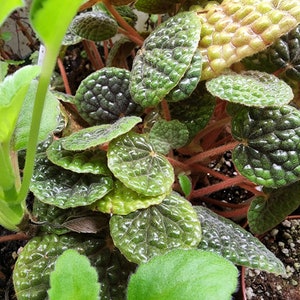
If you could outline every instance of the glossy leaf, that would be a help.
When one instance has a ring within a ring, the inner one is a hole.
[[[98,41],[103,41],[112,38],[116,34],[118,29],[118,25],[116,21],[108,15],[102,12],[98,11],[86,11],[76,16],[73,20],[70,26],[70,31],[79,36],[85,39],[100,42]]]
[[[240,173],[256,184],[268,187],[275,188],[290,184],[300,179],[300,146],[299,142],[300,138],[300,112],[295,108],[291,106],[283,106],[279,108],[255,108],[243,109],[232,119],[232,133],[235,138],[242,142],[233,150],[233,160],[236,167]]]
[[[5,20],[10,14],[12,12],[16,9],[20,7],[24,6],[24,1],[20,0],[12,0],[8,1],[4,0],[1,0],[0,3],[1,10],[0,11],[0,26],[2,26],[2,25]]]
[[[194,12],[182,12],[170,18],[155,29],[145,41],[142,48],[137,54],[134,60],[131,75],[130,91],[134,101],[144,107],[155,106],[177,85],[188,69],[190,65],[199,41],[201,25],[197,16]]]
[[[107,166],[106,152],[99,150],[95,151],[91,150],[76,151],[64,150],[62,146],[63,138],[53,142],[47,150],[47,158],[53,163],[65,169],[70,170],[77,173],[88,173],[106,175],[110,175],[111,173]]]
[[[149,136],[150,141],[154,147],[154,149],[158,152],[166,155],[172,149],[176,149],[184,146],[188,142],[189,136],[189,132],[186,125],[176,120],[167,121],[163,120],[159,120],[161,121],[156,122],[151,129]]]
[[[76,250],[68,249],[61,254],[57,259],[55,263],[55,268],[50,275],[50,284],[51,288],[48,290],[49,300],[66,299],[79,300],[84,299],[95,300],[99,300],[100,285],[98,282],[98,276],[95,268],[92,267],[89,260],[86,256],[79,254]]]
[[[186,197],[188,197],[190,194],[192,190],[192,183],[190,178],[185,174],[179,174],[178,177],[178,181],[183,192]]]
[[[111,67],[109,68],[103,68],[91,74],[82,81],[76,93],[74,102],[81,116],[91,125],[97,125],[111,123],[116,121],[123,116],[134,115],[139,115],[141,112],[141,107],[133,102],[129,90],[129,84],[130,72],[124,69]]]
[[[262,107],[273,106],[281,106],[288,103],[292,100],[294,95],[290,86],[272,74],[256,71],[245,71],[240,74],[232,73],[224,74],[207,82],[206,85],[209,92],[213,95],[227,101],[242,104],[248,106]]]
[[[185,100],[181,101],[177,103],[169,103],[170,112],[171,112],[172,119],[176,119],[186,125],[189,131],[189,136],[191,140],[201,129],[205,128],[211,117],[213,113],[215,106],[216,99],[210,94],[201,88],[203,86],[199,84],[199,88],[194,91],[190,97]]]
[[[166,100],[169,102],[177,102],[185,99],[189,97],[195,89],[200,81],[202,68],[202,58],[199,49],[197,49],[192,59],[191,63],[186,72],[177,85],[170,91],[168,95],[166,95]]]
[[[31,184],[31,190],[38,199],[43,202],[49,204],[62,208],[66,208],[89,205],[101,198],[111,190],[113,186],[112,178],[108,177],[103,177],[91,174],[81,174],[72,172],[52,164],[45,156],[41,155],[37,159],[34,173]]]
[[[174,179],[174,172],[172,166],[165,157],[155,152],[153,146],[149,143],[144,135],[138,134],[131,132],[115,139],[110,143],[107,155],[108,157],[108,166],[116,178],[118,178],[124,185],[140,194],[147,196],[156,196],[170,192]]]
[[[129,263],[114,247],[111,251],[106,244],[106,236],[93,238],[89,235],[63,235],[59,236],[53,235],[47,235],[35,237],[29,241],[21,252],[16,263],[13,276],[14,287],[19,300],[37,300],[46,299],[47,295],[47,291],[50,287],[49,282],[50,273],[54,270],[54,265],[57,258],[67,249],[73,249],[86,256],[90,259],[92,266],[96,267],[101,288],[99,297],[102,299],[124,299],[129,274],[135,269],[134,265]]]
[[[256,238],[247,231],[235,223],[230,220],[220,216],[214,213],[209,209],[199,206],[194,206],[202,226],[203,236],[198,248],[202,250],[214,252],[229,260],[235,264],[240,265],[278,274],[285,274],[285,268],[281,261]]]
[[[33,0],[30,11],[30,18],[31,24],[34,29],[46,46],[51,48],[61,44],[66,31],[73,17],[75,16],[78,9],[82,3],[82,0],[65,1],[55,0],[48,1],[40,0]],[[55,19],[55,22],[52,21]]]
[[[300,203],[299,195],[300,191],[300,182],[298,181],[291,185],[275,190],[265,190],[266,197],[256,197],[251,203],[248,213],[248,220],[251,231],[256,234],[260,234],[264,233],[273,228],[285,219],[289,215],[299,207]]]
[[[84,150],[109,142],[115,138],[128,132],[136,125],[141,122],[141,118],[133,116],[129,117],[124,117],[112,124],[105,124],[86,128],[74,133],[67,137],[62,140],[62,146],[65,150],[76,151]]]
[[[155,257],[148,262],[140,265],[137,269],[136,273],[131,276],[129,281],[127,299],[132,300],[172,299],[188,299],[192,300],[207,299],[230,299],[238,284],[238,270],[233,264],[216,254],[208,252],[196,250],[173,250],[168,253],[160,256]]]
[[[25,149],[27,146],[31,123],[34,103],[32,100],[35,96],[37,89],[38,83],[37,81],[33,81],[30,86],[25,98],[17,121],[13,139],[13,146],[15,150]],[[42,117],[40,125],[38,142],[41,142],[47,138],[57,128],[59,120],[59,103],[52,93],[49,90],[46,96],[45,101]]]
[[[98,210],[104,213],[126,215],[139,209],[144,209],[152,205],[160,204],[164,199],[167,196],[164,194],[156,196],[146,196],[138,193],[128,188],[119,181],[116,181],[113,190],[97,202],[92,206],[94,210]]]
[[[206,80],[216,76],[234,63],[239,61],[243,58],[252,55],[265,49],[282,35],[285,34],[295,27],[300,21],[300,5],[298,0],[290,0],[278,1],[274,0],[262,1],[238,0],[233,3],[231,0],[225,0],[221,4],[199,12],[198,15],[203,25],[199,46],[203,59],[203,64],[202,80]]]
[[[136,211],[125,216],[115,215],[110,219],[110,230],[114,243],[126,257],[130,261],[137,263],[146,262],[152,257],[163,254],[173,249],[181,248],[182,249],[188,249],[195,248],[199,243],[201,239],[201,226],[196,214],[189,202],[174,191],[171,195],[167,196],[161,204],[153,206],[143,210]]]
[[[20,111],[26,94],[28,90],[30,84],[33,79],[38,75],[40,71],[40,67],[36,66],[25,66],[17,71],[12,75],[6,77],[5,80],[0,83],[0,113],[1,117],[0,122],[0,141],[8,141],[12,134]]]

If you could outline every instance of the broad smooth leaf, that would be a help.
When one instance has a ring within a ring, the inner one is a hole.
[[[108,166],[116,178],[118,178],[124,185],[140,194],[147,196],[156,196],[170,192],[174,179],[174,171],[172,166],[165,157],[155,152],[152,145],[146,139],[145,135],[130,132],[119,137],[110,142],[107,155],[108,157]]]
[[[173,191],[172,194],[166,197],[161,204],[152,206],[146,209],[136,211],[125,216],[113,215],[110,221],[110,232],[115,245],[128,260],[137,263],[146,262],[152,257],[163,254],[175,248],[187,249],[196,248],[201,239],[201,226],[196,213],[191,205],[187,200]]]
[[[36,165],[31,184],[31,190],[38,199],[43,202],[49,204],[62,208],[66,208],[89,205],[101,198],[113,188],[113,182],[111,178],[92,174],[85,174],[75,173],[52,164],[44,155],[40,154],[36,160]]]
[[[92,205],[93,210],[98,210],[104,213],[115,214],[126,215],[139,209],[144,209],[152,205],[160,204],[166,196],[165,194],[160,195],[156,196],[146,196],[138,193],[128,188],[119,181],[114,182],[114,189],[109,193],[101,199]]]
[[[285,219],[289,215],[294,211],[300,206],[300,200],[299,196],[300,192],[300,182],[298,181],[290,185],[274,190],[270,190],[266,189],[264,192],[266,193],[266,197],[257,197],[252,200],[250,207],[248,211],[248,221],[251,231],[256,234],[261,234],[273,228]]]
[[[133,100],[143,107],[155,106],[177,85],[188,69],[194,56],[200,36],[201,24],[197,15],[193,12],[182,12],[170,18],[155,29],[144,42],[143,46],[134,59],[131,75],[130,90]]]
[[[31,123],[34,103],[32,100],[35,96],[38,84],[38,81],[33,81],[30,86],[25,98],[17,121],[16,126],[13,137],[13,146],[15,150],[25,149],[27,146]],[[42,117],[39,129],[39,135],[38,142],[42,142],[44,140],[57,128],[59,120],[59,103],[54,95],[48,90],[45,101],[44,106]]]
[[[62,139],[62,147],[66,150],[75,151],[84,150],[109,142],[115,138],[128,132],[143,119],[139,118],[141,117],[131,116],[129,117],[123,117],[118,120],[112,124],[105,124],[86,128],[74,133],[69,136]]]
[[[201,206],[194,206],[202,226],[203,237],[198,247],[199,249],[214,252],[233,262],[234,264],[241,265],[261,270],[278,274],[285,274],[285,268],[281,261],[256,238],[240,226],[230,220],[213,213],[211,210]]]
[[[47,290],[50,288],[49,281],[50,274],[54,269],[56,259],[67,249],[73,249],[86,256],[90,259],[91,263],[97,270],[100,286],[100,299],[124,299],[129,275],[135,269],[135,265],[130,263],[121,255],[117,249],[107,247],[108,236],[98,236],[94,238],[90,235],[82,235],[78,234],[57,236],[52,234],[35,237],[29,241],[21,252],[15,265],[13,276],[14,287],[19,300],[36,300],[47,299]]]
[[[300,21],[300,4],[298,0],[284,0],[280,1],[274,0],[259,1],[239,0],[232,2],[232,0],[225,0],[219,5],[213,5],[198,12],[198,16],[203,26],[199,46],[203,59],[203,63],[202,80],[210,79],[218,75],[234,63],[239,61],[245,57],[250,56],[265,49],[278,39],[280,36],[285,34],[295,27]]]
[[[0,116],[1,114],[0,123],[0,141],[9,141],[14,130],[17,119],[30,84],[33,79],[38,75],[40,71],[40,67],[36,66],[25,66],[17,71],[12,75],[7,76],[4,81],[0,83]]]
[[[0,8],[1,6],[0,15],[0,26],[2,26],[2,25],[5,20],[10,14],[12,12],[16,9],[25,5],[23,0],[9,0],[11,1],[4,0],[0,0]]]
[[[43,42],[46,46],[51,48],[56,47],[61,44],[68,27],[73,17],[75,16],[78,9],[82,3],[82,0],[63,1],[57,0],[53,0],[49,1],[45,0],[33,0],[30,12],[30,16],[31,24],[38,35]]]
[[[235,73],[231,73],[221,75],[207,82],[206,86],[209,92],[213,95],[227,101],[242,104],[248,106],[262,107],[273,106],[282,106],[289,103],[293,98],[293,93],[291,88],[288,84],[271,74],[257,71],[246,71],[239,74]]]
[[[155,257],[148,262],[140,265],[137,269],[136,273],[131,276],[128,287],[127,300],[153,300],[157,299],[172,300],[183,300],[188,299],[193,300],[226,299],[230,299],[238,284],[238,270],[232,263],[217,254],[209,252],[197,250],[183,250],[175,249],[163,255]]]
[[[286,105],[278,108],[274,107],[266,108],[243,108],[232,118],[232,134],[237,140],[241,142],[233,151],[233,160],[236,167],[240,173],[256,184],[272,188],[276,188],[287,185],[299,180],[300,176],[300,114],[299,110],[291,106]]]

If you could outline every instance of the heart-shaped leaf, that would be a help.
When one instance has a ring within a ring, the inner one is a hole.
[[[48,204],[54,205],[61,208],[65,208],[89,205],[101,198],[111,190],[113,186],[113,180],[109,177],[103,177],[91,174],[82,174],[71,172],[53,164],[47,159],[45,155],[40,154],[36,160],[36,165],[30,188],[36,197],[41,201]]]
[[[135,269],[135,265],[127,261],[116,248],[111,249],[107,246],[108,236],[93,238],[89,235],[84,235],[74,234],[72,235],[45,235],[35,237],[29,241],[21,252],[15,265],[13,276],[14,287],[19,300],[37,300],[46,299],[47,295],[47,291],[50,287],[49,280],[50,274],[54,269],[56,259],[67,249],[73,249],[86,256],[90,259],[92,266],[96,267],[101,288],[99,297],[102,299],[124,299],[129,275]]]
[[[128,132],[136,125],[143,120],[139,117],[132,116],[130,117],[124,117],[112,124],[105,124],[86,128],[74,133],[69,136],[62,139],[62,146],[65,150],[76,151],[84,150],[90,148],[109,142],[113,139]]]
[[[245,71],[240,74],[234,73],[223,74],[207,82],[206,87],[211,94],[227,101],[242,104],[248,106],[264,107],[269,106],[281,106],[290,102],[294,96],[291,87],[283,81],[279,79],[274,75],[257,71]]]
[[[283,106],[278,108],[273,107],[269,108],[257,108],[241,109],[239,113],[234,116],[232,120],[232,133],[234,137],[242,143],[235,148],[233,152],[233,160],[236,167],[240,173],[256,184],[273,188],[277,188],[297,181],[300,177],[300,111],[291,106]]]
[[[108,157],[108,167],[112,172],[124,185],[140,194],[147,196],[156,196],[167,193],[169,192],[174,181],[174,172],[172,166],[165,157],[155,152],[155,151],[144,135],[138,134],[131,132],[115,139],[110,143],[107,155]]]
[[[185,249],[195,248],[199,243],[201,239],[201,227],[197,216],[191,205],[187,200],[173,191],[161,204],[153,206],[143,210],[136,211],[125,216],[113,215],[110,221],[110,230],[114,243],[126,257],[130,261],[137,263],[148,261],[152,257],[163,254],[172,249],[180,248]]]
[[[130,91],[134,101],[144,107],[155,106],[177,85],[188,69],[190,65],[198,44],[200,36],[201,25],[195,12],[182,12],[170,18],[155,29],[145,41],[142,48],[137,54],[134,60],[131,75]]]
[[[196,250],[181,250],[177,249],[160,256],[155,257],[148,262],[140,265],[137,269],[136,273],[131,276],[129,281],[127,299],[132,300],[169,299],[188,299],[192,300],[207,299],[230,299],[238,284],[238,271],[236,267],[227,260],[216,254],[208,252]]]
[[[202,227],[203,236],[198,248],[204,250],[214,252],[224,257],[234,263],[234,264],[241,265],[261,270],[278,274],[285,274],[285,268],[281,261],[256,238],[237,224],[229,220],[214,213],[209,209],[199,206],[194,206],[200,220]]]
[[[299,193],[300,195],[300,182],[298,181],[291,185],[275,190],[266,191],[266,197],[257,197],[252,200],[248,213],[248,220],[251,231],[256,234],[261,234],[271,229],[277,225],[281,222],[290,214],[298,208],[300,204]]]
[[[154,205],[159,204],[163,201],[166,196],[165,194],[160,195],[156,196],[146,196],[138,193],[128,188],[119,181],[116,181],[113,190],[97,202],[92,206],[94,210],[98,210],[104,213],[126,215],[139,209],[143,209],[149,207],[150,205]]]
[[[124,116],[133,115],[139,115],[142,111],[140,106],[133,102],[129,90],[129,85],[130,73],[128,70],[112,67],[107,68],[103,68],[91,74],[82,81],[75,95],[74,102],[81,116],[91,125],[96,125],[112,123]]]
[[[62,144],[62,138],[53,142],[46,151],[48,159],[53,163],[68,170],[79,173],[88,173],[106,175],[110,175],[111,173],[107,166],[106,152],[100,150],[94,151],[90,150],[76,151],[71,151],[63,149]]]
[[[89,260],[86,256],[79,254],[76,250],[68,249],[61,254],[57,259],[55,263],[55,268],[50,275],[50,284],[51,288],[48,290],[49,300],[65,299],[82,300],[82,299],[97,300],[99,299],[100,285],[98,282],[98,276],[95,268],[92,267]]]
[[[166,155],[171,149],[176,149],[184,146],[188,142],[189,136],[189,132],[185,124],[182,123],[177,120],[166,121],[161,119],[160,121],[156,122],[151,129],[149,136],[151,142],[157,152],[161,153]]]

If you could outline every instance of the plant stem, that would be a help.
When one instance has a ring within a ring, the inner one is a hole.
[[[57,62],[60,72],[64,85],[66,94],[72,95],[70,94],[72,94],[69,83],[65,69],[62,61],[60,57],[59,59],[58,57]]]
[[[99,70],[103,68],[104,66],[104,64],[98,50],[94,41],[84,40],[82,42],[85,50],[91,62],[93,67],[95,70]]]

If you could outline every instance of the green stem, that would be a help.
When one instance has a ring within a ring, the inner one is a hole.
[[[23,173],[23,179],[18,199],[21,202],[25,200],[27,196],[29,189],[30,184],[33,173],[36,152],[38,141],[38,137],[42,115],[43,110],[47,91],[49,86],[52,73],[56,62],[56,58],[59,52],[59,47],[52,47],[54,48],[46,47],[46,52],[43,63],[34,105],[29,137],[28,142],[25,165]]]

